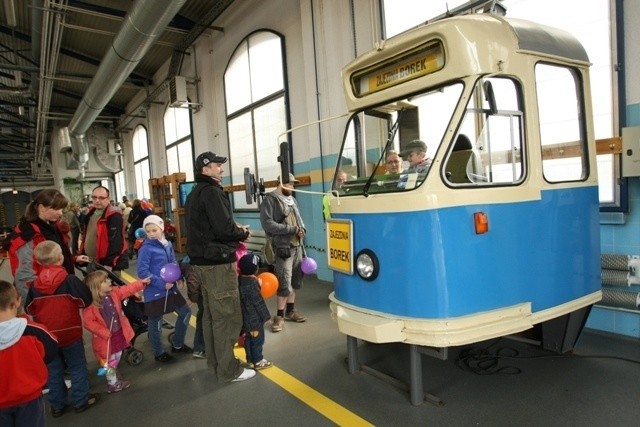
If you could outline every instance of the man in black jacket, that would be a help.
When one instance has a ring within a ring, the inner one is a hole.
[[[196,185],[187,198],[185,209],[187,229],[187,252],[194,273],[199,280],[204,303],[203,332],[208,366],[214,370],[220,382],[235,382],[255,377],[256,371],[242,367],[239,360],[234,357],[233,348],[242,325],[242,316],[235,265],[235,251],[239,241],[245,241],[249,236],[248,228],[237,225],[233,220],[230,202],[221,185],[223,165],[228,159],[210,152],[204,152],[197,157],[195,163]]]

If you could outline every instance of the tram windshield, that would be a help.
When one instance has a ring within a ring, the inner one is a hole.
[[[520,182],[524,176],[522,157],[523,136],[522,94],[517,80],[501,77],[491,77],[454,83],[358,112],[351,117],[348,123],[335,175],[333,189],[346,196],[408,191],[419,187],[431,176],[440,176],[448,186],[480,186],[490,184],[508,185]],[[471,90],[465,92],[465,84],[472,84]]]

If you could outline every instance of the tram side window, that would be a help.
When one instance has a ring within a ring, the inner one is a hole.
[[[444,168],[444,179],[453,186],[483,185],[496,184],[501,185],[518,183],[524,178],[523,146],[523,117],[519,84],[515,81],[507,78],[493,77],[479,80],[476,84],[474,93],[467,106],[458,135],[454,140]]]
[[[583,119],[584,115],[582,98],[578,79],[572,70],[568,68],[546,64],[537,64],[535,69],[536,75],[536,86],[538,102],[540,137],[542,153],[544,179],[549,182],[557,182],[576,181],[585,179],[588,173],[587,164],[584,125]]]

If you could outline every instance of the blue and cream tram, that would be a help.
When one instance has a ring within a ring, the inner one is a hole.
[[[342,69],[347,105],[352,115],[348,121],[335,174],[334,193],[329,200],[331,217],[327,222],[327,264],[334,272],[335,291],[330,295],[332,315],[342,333],[374,343],[398,342],[439,348],[467,344],[528,330],[537,331],[543,346],[563,353],[572,348],[592,305],[600,300],[599,209],[595,145],[590,100],[588,56],[579,42],[566,32],[525,21],[484,14],[448,18],[424,25],[380,43],[378,48],[359,57]],[[423,140],[430,168],[415,173],[406,160],[400,173],[385,172],[385,158],[391,149],[401,153]]]

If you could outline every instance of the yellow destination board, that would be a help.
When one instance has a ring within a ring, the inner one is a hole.
[[[349,220],[329,219],[327,222],[327,249],[328,265],[330,269],[349,274],[353,274],[353,231],[352,222]]]
[[[439,42],[430,42],[427,46],[395,58],[391,61],[355,74],[352,78],[352,85],[356,96],[360,96],[372,93],[440,70],[444,65],[444,56],[442,44]]]

